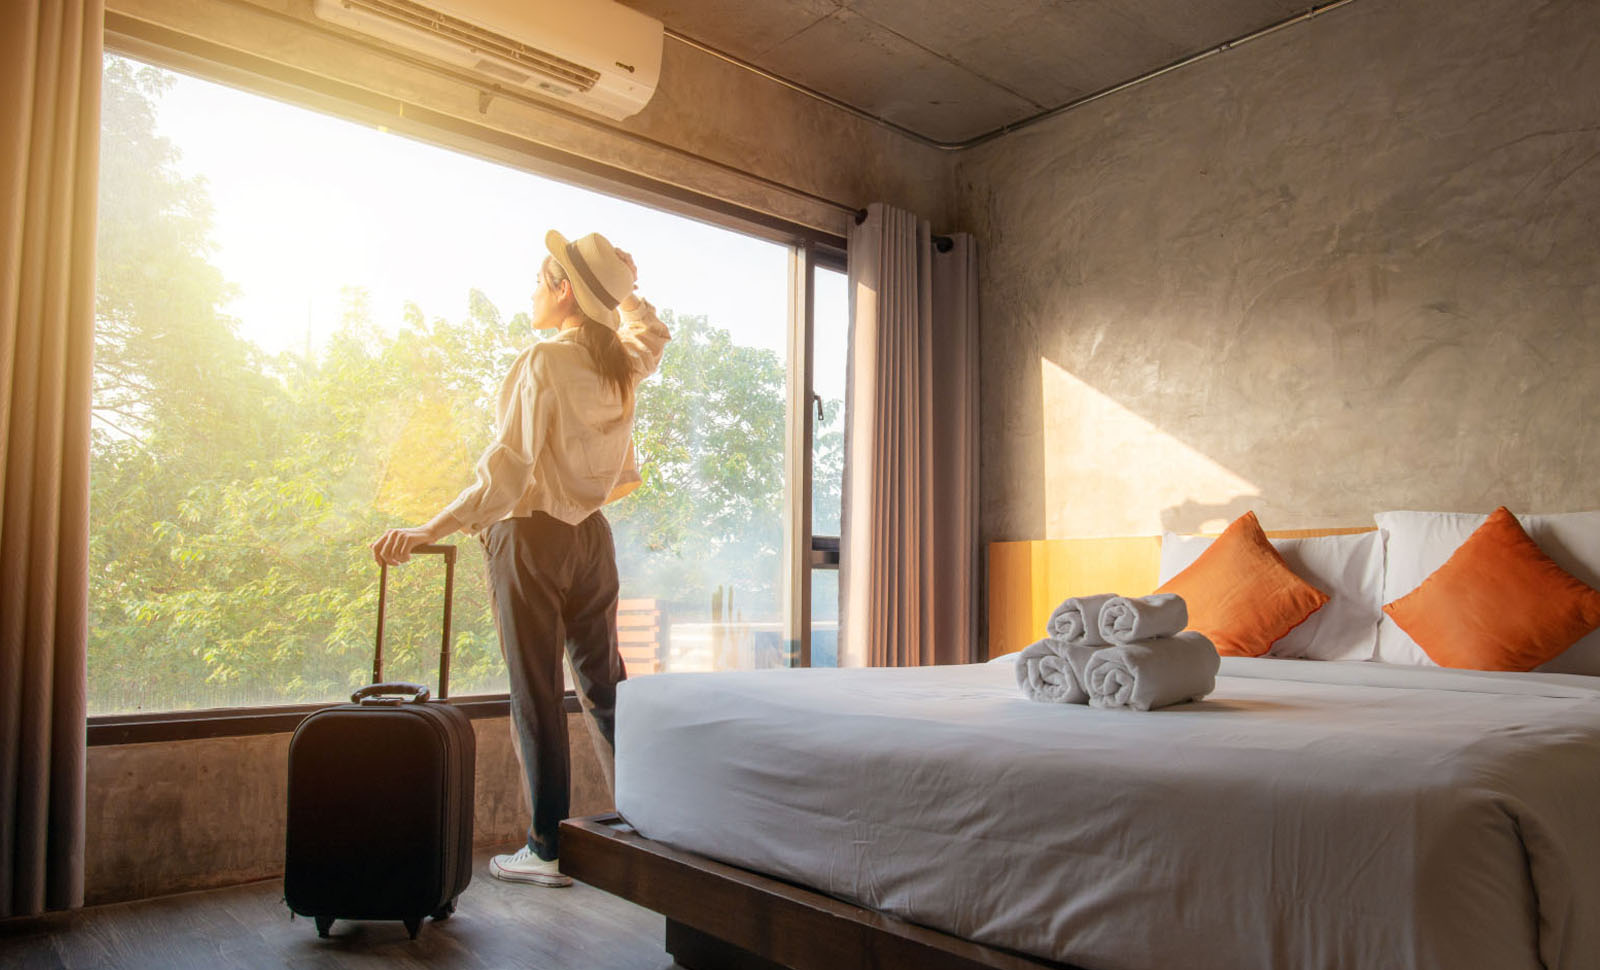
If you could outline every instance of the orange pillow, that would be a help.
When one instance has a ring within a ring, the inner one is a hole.
[[[1537,547],[1506,507],[1500,507],[1458,547],[1454,554],[1414,590],[1382,608],[1439,666],[1487,670],[1528,671],[1554,658],[1600,624],[1600,593],[1563,570]]]
[[[1272,644],[1323,606],[1330,598],[1295,574],[1268,540],[1252,511],[1236,519],[1190,566],[1167,581],[1156,592],[1182,595],[1188,609],[1189,627],[1209,637],[1220,655],[1259,656],[1266,653]]]

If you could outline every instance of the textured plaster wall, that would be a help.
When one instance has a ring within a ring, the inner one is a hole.
[[[283,872],[289,734],[91,747],[87,758],[86,898],[94,904],[214,887],[279,876]],[[477,748],[474,835],[478,846],[514,843],[523,838],[529,819],[520,782],[520,768],[511,746],[507,717],[473,721]],[[568,714],[574,816],[611,811],[611,796],[581,715]]]
[[[1600,507],[1600,500],[1600,78],[1600,4],[1590,0],[1362,0],[968,152],[958,163],[960,220],[983,240],[982,536],[986,540],[1149,533],[1210,527],[1254,507],[1269,528],[1370,524],[1371,513],[1388,508],[1555,511]]]

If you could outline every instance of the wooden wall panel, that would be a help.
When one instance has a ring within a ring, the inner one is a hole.
[[[1017,651],[1044,636],[1045,624],[1052,610],[1067,597],[1113,592],[1121,595],[1142,596],[1152,592],[1158,584],[1161,536],[1133,536],[997,542],[989,544],[987,657],[992,658]],[[1273,538],[1302,538],[1372,531],[1370,526],[1319,529],[1269,530],[1266,535]]]

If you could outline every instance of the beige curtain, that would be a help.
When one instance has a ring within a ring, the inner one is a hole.
[[[873,205],[849,237],[850,338],[841,548],[841,665],[891,666],[974,662],[977,658],[978,547],[977,540],[978,322],[975,245],[969,235],[950,236],[948,246],[935,245],[928,222],[890,206]]]
[[[0,5],[0,918],[80,906],[83,896],[89,434],[94,306],[94,265],[103,9],[101,0],[5,0]]]

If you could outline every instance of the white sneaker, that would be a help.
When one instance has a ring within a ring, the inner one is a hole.
[[[507,881],[527,883],[548,887],[564,887],[572,885],[572,879],[559,871],[557,860],[542,860],[525,845],[516,853],[492,856],[489,865],[489,871],[492,876]]]

